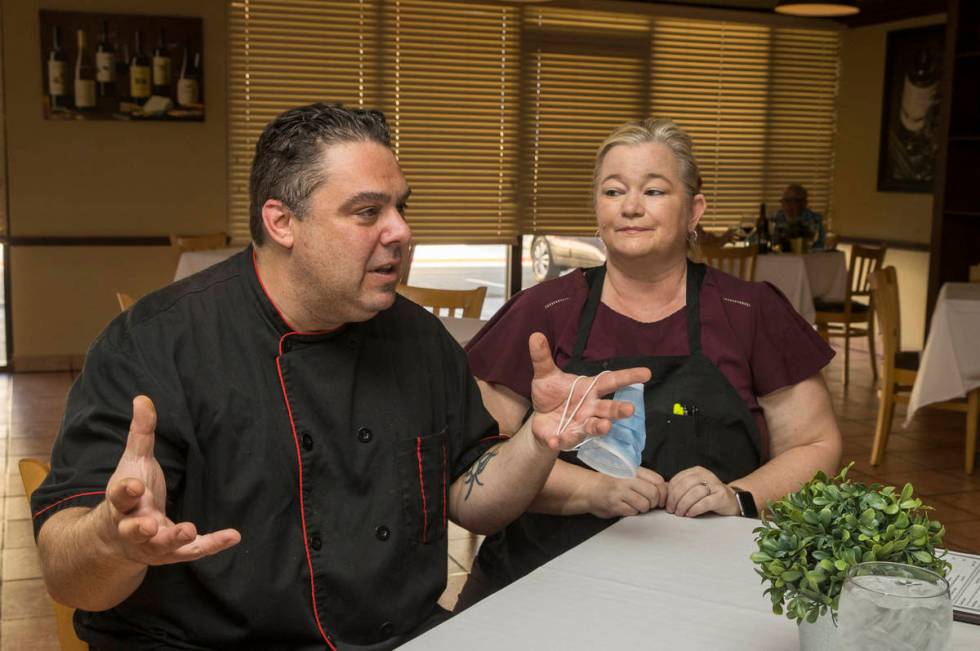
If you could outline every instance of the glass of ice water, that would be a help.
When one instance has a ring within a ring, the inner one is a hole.
[[[867,562],[853,565],[848,572],[840,597],[838,611],[838,629],[842,649],[858,651],[943,651],[949,648],[953,620],[948,582],[939,575],[927,569],[899,563],[881,562]]]

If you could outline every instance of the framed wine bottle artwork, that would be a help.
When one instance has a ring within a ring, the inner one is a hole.
[[[203,35],[201,18],[195,17],[157,16],[40,10],[39,14],[41,43],[42,108],[45,119],[61,120],[204,121]]]
[[[939,144],[939,128],[945,25],[936,25],[888,32],[887,38],[884,89],[877,189],[881,191],[932,193],[936,158]]]

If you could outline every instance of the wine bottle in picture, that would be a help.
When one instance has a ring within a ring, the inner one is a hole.
[[[161,27],[157,46],[153,52],[152,63],[153,85],[153,94],[157,95],[170,96],[171,78],[171,60],[166,48],[165,35],[164,29]]]
[[[920,51],[916,65],[910,68],[905,76],[902,90],[899,117],[900,127],[896,135],[902,144],[903,175],[918,180],[928,180],[932,177],[936,151],[934,133],[936,108],[938,104],[940,72],[936,55],[929,48],[925,47]]]
[[[101,36],[97,44],[95,57],[96,61],[96,73],[97,93],[100,98],[115,97],[116,66],[115,51],[109,38],[108,22],[103,20],[103,28]]]
[[[129,72],[131,100],[138,105],[143,105],[150,96],[151,92],[151,59],[142,52],[142,39],[141,32],[137,30],[135,34],[135,48],[130,63]]]
[[[192,58],[189,43],[185,42],[183,50],[182,61],[177,86],[177,103],[183,107],[197,106],[200,102],[200,90],[199,53]]]
[[[768,253],[771,248],[771,238],[769,230],[769,221],[766,214],[766,208],[765,203],[760,203],[759,214],[756,224],[756,228],[758,243],[758,253]]]
[[[96,107],[96,72],[91,55],[88,50],[87,43],[87,36],[84,30],[78,29],[77,33],[77,46],[74,81],[75,107],[79,110],[89,110]]]
[[[128,101],[129,79],[129,45],[125,42],[120,42],[118,55],[115,60],[115,70],[116,68],[115,78],[117,81],[116,88],[119,101]]]
[[[61,36],[59,27],[53,26],[52,45],[48,58],[48,92],[50,99],[50,105],[52,109],[64,109],[67,105],[67,68],[66,59],[61,46]]]

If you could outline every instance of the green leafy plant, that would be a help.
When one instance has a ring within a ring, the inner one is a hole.
[[[831,480],[821,471],[799,490],[769,504],[761,526],[755,529],[758,551],[751,555],[751,560],[760,567],[755,570],[769,586],[764,593],[771,598],[774,614],[785,614],[790,620],[814,622],[829,611],[836,621],[839,596],[848,570],[854,564],[871,561],[886,561],[910,564],[926,568],[945,576],[950,563],[936,555],[935,547],[942,542],[945,530],[941,523],[930,519],[927,512],[933,509],[913,496],[913,486],[907,483],[900,492],[894,486],[866,485],[846,479],[851,463]]]

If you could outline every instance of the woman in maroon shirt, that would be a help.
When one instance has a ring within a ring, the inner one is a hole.
[[[534,331],[547,335],[556,364],[569,372],[590,376],[602,370],[647,365],[653,377],[644,387],[646,440],[641,467],[634,479],[618,479],[594,471],[578,462],[574,454],[563,454],[528,513],[482,545],[477,565],[495,590],[613,523],[611,518],[639,514],[659,506],[676,515],[692,517],[711,512],[723,515],[755,515],[759,507],[792,491],[818,471],[834,472],[840,460],[841,442],[829,395],[820,373],[834,353],[771,284],[747,282],[688,261],[688,248],[696,243],[697,224],[707,207],[689,137],[669,120],[651,120],[621,126],[599,147],[594,174],[594,203],[599,232],[607,250],[607,264],[592,270],[578,270],[520,293],[505,305],[467,347],[471,369],[477,378],[486,405],[505,433],[518,431],[530,404],[531,366],[526,342]]]

